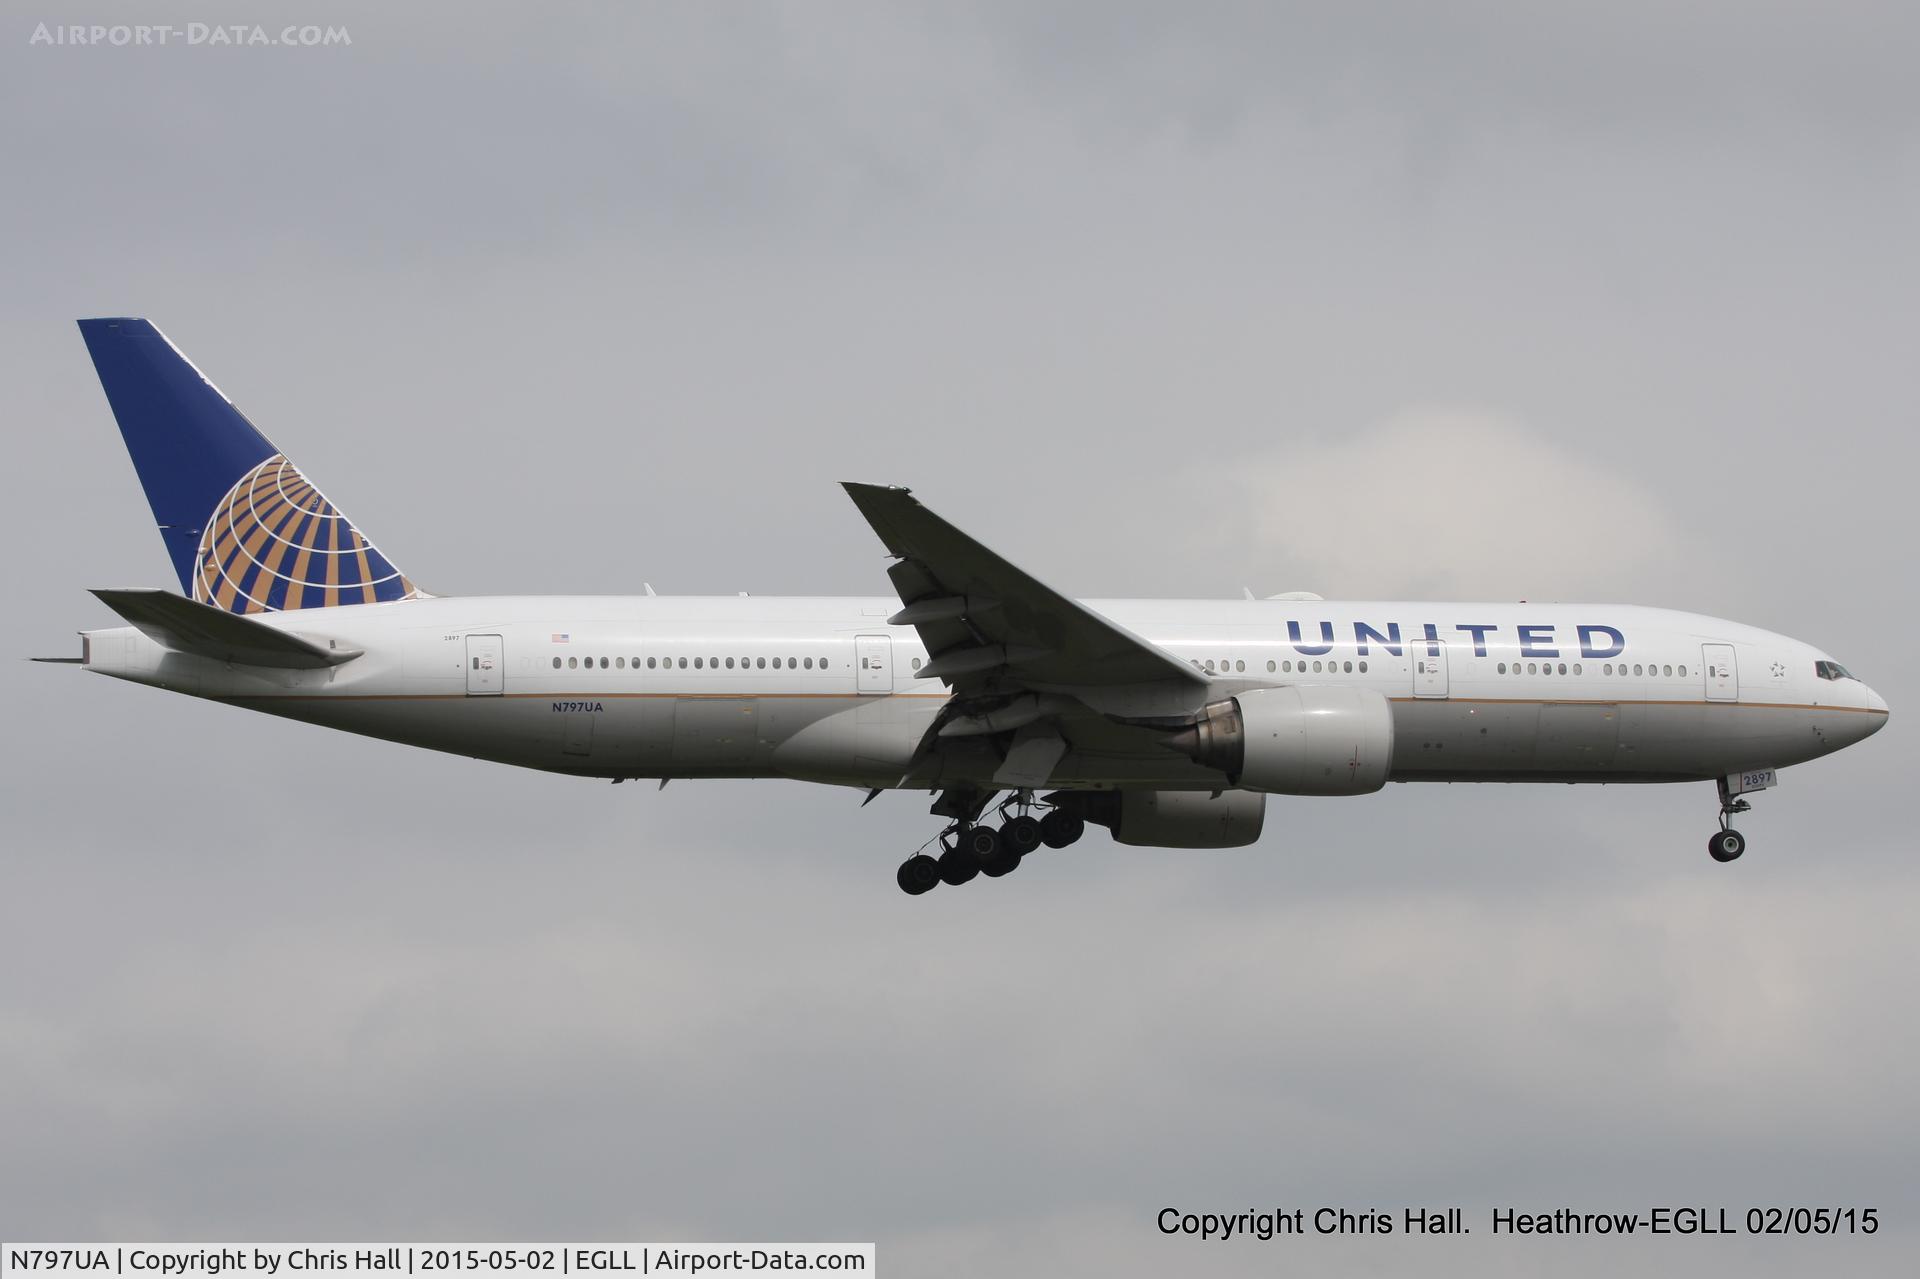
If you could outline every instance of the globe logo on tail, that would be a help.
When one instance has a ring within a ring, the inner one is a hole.
[[[201,536],[192,582],[194,599],[238,614],[394,601],[415,596],[415,587],[283,456],[275,453],[242,477],[216,507]]]

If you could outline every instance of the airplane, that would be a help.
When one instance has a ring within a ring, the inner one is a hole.
[[[851,482],[843,487],[890,555],[891,596],[861,598],[605,596],[434,596],[414,584],[149,321],[102,317],[78,323],[183,590],[96,589],[93,593],[129,625],[83,631],[79,658],[54,658],[102,675],[396,742],[572,776],[602,779],[785,778],[882,792],[926,791],[945,826],[897,868],[897,885],[908,894],[1009,874],[1037,849],[1071,846],[1094,823],[1126,846],[1240,848],[1261,837],[1268,797],[1359,796],[1396,782],[1714,783],[1720,801],[1710,856],[1731,863],[1746,849],[1731,820],[1786,767],[1832,754],[1877,732],[1890,717],[1886,701],[1822,650],[1780,634],[1699,614],[1625,605],[1324,600],[1308,592],[1232,600],[1071,600],[896,488]]]

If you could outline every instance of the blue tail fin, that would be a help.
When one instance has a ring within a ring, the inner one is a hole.
[[[417,594],[411,583],[148,321],[136,318],[98,318],[78,323],[184,590],[193,599],[239,614],[400,600]]]

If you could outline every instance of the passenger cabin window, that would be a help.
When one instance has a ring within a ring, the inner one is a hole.
[[[552,665],[554,669],[560,669],[562,666],[562,659],[556,655],[552,660]]]

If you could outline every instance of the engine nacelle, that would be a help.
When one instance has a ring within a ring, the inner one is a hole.
[[[1116,842],[1133,846],[1200,849],[1241,847],[1254,843],[1260,836],[1264,822],[1265,796],[1242,791],[1226,792],[1129,790],[1048,796],[1055,804],[1081,813],[1087,820],[1109,827]]]
[[[1389,777],[1394,738],[1391,706],[1377,690],[1334,686],[1296,686],[1253,689],[1205,708],[1198,723],[1176,735],[1171,743],[1202,765],[1223,772],[1234,785],[1261,792],[1296,795],[1353,795],[1378,791]]]

